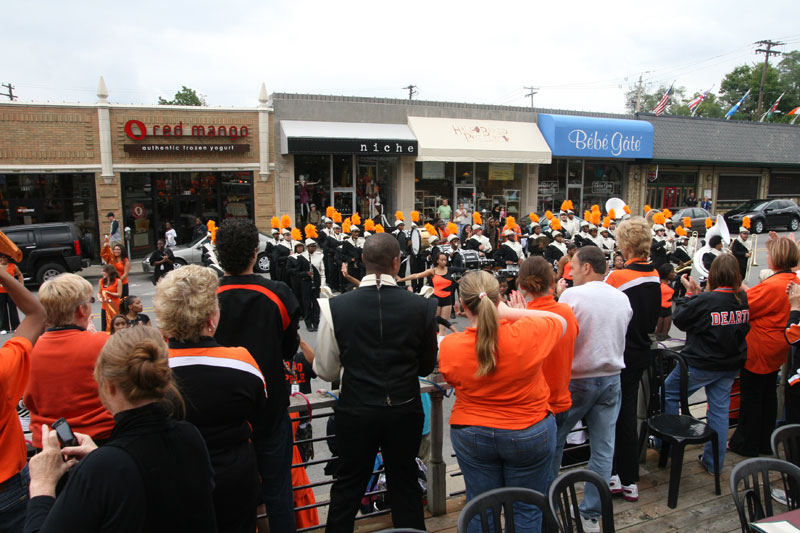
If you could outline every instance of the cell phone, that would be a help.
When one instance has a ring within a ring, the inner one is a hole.
[[[79,443],[71,428],[65,418],[62,417],[53,423],[52,427],[57,433],[57,437],[62,447],[73,446],[78,446]]]

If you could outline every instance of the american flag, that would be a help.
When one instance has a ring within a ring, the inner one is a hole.
[[[653,111],[656,116],[660,116],[664,111],[667,105],[670,96],[673,89],[674,81],[673,83],[653,110]]]
[[[710,89],[699,95],[688,104],[688,108],[692,111],[692,116],[694,116],[698,107],[704,100],[704,99],[709,93],[711,89]]]

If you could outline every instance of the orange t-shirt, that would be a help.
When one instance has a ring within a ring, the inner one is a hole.
[[[114,261],[113,264],[118,273],[119,279],[122,280],[123,278],[125,267],[129,260],[129,259],[123,257],[121,262]],[[123,285],[128,285],[128,280],[126,277],[123,281]]]
[[[563,279],[569,280],[573,280],[571,263],[569,260],[564,264],[563,273]]]
[[[39,338],[30,356],[30,377],[24,395],[24,401],[31,414],[31,428],[34,446],[41,448],[41,426],[44,422],[50,426],[58,418],[65,417],[73,431],[88,434],[94,439],[108,439],[114,426],[114,419],[101,403],[98,394],[98,386],[93,377],[95,362],[109,336],[103,332],[94,333],[77,329],[66,329],[54,331],[47,331]]]
[[[542,370],[550,391],[549,402],[551,410],[556,414],[567,411],[572,405],[569,388],[574,350],[575,341],[579,331],[577,320],[570,306],[566,304],[557,303],[552,295],[538,297],[529,303],[526,308],[553,312],[563,317],[567,323],[567,328],[565,333],[550,353],[543,363]]]
[[[661,307],[667,309],[672,307],[672,300],[675,290],[666,283],[662,282],[661,285]]]
[[[106,287],[104,278],[100,280],[100,287],[101,295],[104,290],[109,292],[108,296],[112,301],[109,303],[104,301],[102,304],[103,308],[108,312],[113,310],[114,314],[119,313],[119,306],[120,298],[111,294],[112,293],[116,293],[119,289],[120,281],[118,277],[115,281]],[[107,316],[107,320],[111,320],[113,316]],[[109,305],[113,306],[113,309],[109,309]]]
[[[543,363],[561,337],[562,325],[555,317],[527,317],[512,323],[501,319],[499,326],[495,369],[488,376],[476,377],[478,366],[475,348],[477,336],[476,328],[468,327],[464,332],[448,335],[441,342],[439,353],[439,369],[444,378],[456,391],[456,400],[448,423],[456,425],[471,425],[514,430],[527,428],[544,419],[548,413],[550,392],[542,370]]]
[[[787,359],[788,350],[790,346],[785,337],[784,332],[789,317],[790,307],[786,293],[786,289],[789,283],[799,281],[794,272],[781,272],[773,275],[762,282],[750,288],[747,292],[747,297],[750,313],[750,322],[751,328],[746,338],[748,351],[745,367],[748,371],[758,374],[766,374],[777,371]]]
[[[15,336],[8,340],[0,349],[0,398],[2,402],[0,406],[0,475],[0,484],[14,476],[27,464],[27,451],[24,437],[17,413],[16,408],[28,381],[30,369],[30,356],[33,346],[29,340],[20,336]]]
[[[6,272],[11,276],[15,278],[16,278],[16,272],[17,268],[15,264],[13,263],[9,263],[8,267],[6,268]],[[0,287],[0,293],[7,293],[7,291],[1,284]]]

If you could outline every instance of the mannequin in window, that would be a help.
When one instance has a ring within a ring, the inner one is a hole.
[[[367,195],[368,199],[368,207],[369,217],[375,219],[380,216],[382,210],[381,207],[381,200],[379,195],[380,189],[379,185],[373,182],[373,183],[367,185],[367,190],[370,191]]]

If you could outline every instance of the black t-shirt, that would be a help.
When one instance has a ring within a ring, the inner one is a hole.
[[[286,376],[287,382],[291,385],[297,385],[299,392],[306,394],[311,394],[311,379],[318,377],[313,370],[311,362],[309,363],[302,352],[298,352],[291,361],[286,362],[287,371]]]
[[[131,326],[142,325],[148,325],[152,322],[147,314],[139,313],[137,317],[129,322]]]

